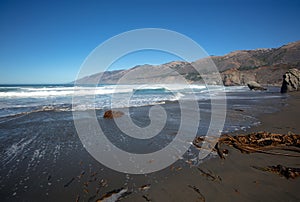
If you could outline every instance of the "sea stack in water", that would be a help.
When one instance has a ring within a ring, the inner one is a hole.
[[[281,89],[281,93],[291,92],[294,91],[298,91],[300,88],[300,71],[298,69],[294,68],[292,69],[288,69],[290,70],[283,75],[283,80]]]
[[[118,118],[124,115],[124,113],[120,111],[117,111],[109,110],[105,112],[103,116],[103,118],[110,119],[114,118]]]
[[[250,90],[267,90],[267,89],[261,86],[261,85],[254,81],[251,81],[247,83],[247,87],[248,86]]]

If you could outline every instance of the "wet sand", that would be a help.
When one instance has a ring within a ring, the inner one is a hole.
[[[275,174],[261,171],[253,168],[251,166],[265,167],[279,164],[292,167],[300,167],[299,158],[276,156],[255,153],[251,154],[242,154],[238,150],[223,146],[229,150],[229,154],[224,161],[217,157],[209,159],[197,166],[191,166],[183,160],[178,161],[174,164],[158,172],[145,175],[129,175],[111,170],[97,162],[85,149],[80,142],[75,130],[71,112],[41,112],[26,115],[0,125],[2,136],[0,148],[2,161],[1,163],[0,196],[1,201],[96,201],[111,191],[119,192],[127,188],[127,195],[121,201],[139,202],[152,201],[166,202],[171,201],[294,201],[300,201],[300,195],[299,191],[300,179],[286,179]],[[245,133],[264,130],[271,132],[286,133],[290,131],[300,134],[300,128],[297,124],[300,110],[300,93],[293,93],[288,99],[287,106],[283,107],[279,112],[263,115],[258,118],[262,123],[245,131],[235,133]],[[149,146],[149,151],[162,147],[173,139],[172,135],[176,132],[176,121],[171,121],[165,130],[166,134],[162,134],[158,145]],[[234,126],[234,120],[241,118],[240,113],[249,113],[246,111],[229,109],[228,120]],[[147,124],[148,120],[141,120],[141,116],[148,108],[133,108],[133,119]],[[112,120],[102,120],[112,138],[116,135]],[[177,111],[176,103],[170,103],[165,105],[174,115],[180,115]],[[115,142],[121,146],[124,142],[117,142],[120,138],[116,138]],[[101,117],[104,111],[99,111],[97,116]],[[279,110],[284,102],[275,102],[280,105]],[[232,104],[233,108],[241,105]],[[248,110],[253,110],[252,104]],[[9,151],[5,148],[9,144]],[[129,145],[123,149],[130,149]],[[237,104],[241,104],[238,99]]]
[[[245,154],[233,148],[223,145],[222,148],[228,149],[229,153],[226,159],[214,158],[206,161],[198,166],[187,169],[183,169],[174,176],[161,183],[153,185],[150,190],[144,193],[140,193],[128,198],[123,201],[142,201],[147,198],[150,201],[249,201],[300,201],[300,194],[299,190],[300,184],[300,178],[292,179],[287,179],[274,173],[261,171],[253,168],[253,166],[261,167],[274,166],[279,164],[290,167],[300,167],[300,159],[295,157],[280,156],[258,153]],[[246,134],[252,132],[265,131],[284,134],[291,132],[298,134],[300,133],[299,115],[300,113],[300,92],[295,93],[290,93],[287,101],[287,105],[278,112],[271,114],[265,114],[260,116],[261,124],[242,132],[239,131],[235,134]]]

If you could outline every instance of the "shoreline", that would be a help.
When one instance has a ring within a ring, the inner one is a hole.
[[[221,149],[228,149],[229,153],[225,160],[221,159],[217,156],[205,159],[198,166],[193,166],[184,160],[179,160],[174,164],[160,171],[146,175],[128,175],[111,170],[92,158],[82,145],[75,130],[71,112],[61,112],[46,111],[37,113],[33,113],[2,125],[2,131],[12,134],[12,130],[18,129],[15,137],[11,135],[2,140],[1,150],[11,155],[3,165],[0,191],[4,201],[29,200],[31,199],[47,201],[59,200],[70,201],[76,201],[79,196],[79,201],[96,201],[106,194],[119,189],[123,191],[128,188],[128,192],[133,192],[120,201],[140,202],[147,201],[175,201],[237,201],[271,200],[276,201],[289,200],[295,201],[300,200],[297,188],[300,184],[299,179],[286,179],[275,174],[255,169],[251,166],[263,167],[281,164],[290,167],[300,167],[296,158],[270,155],[258,153],[244,154],[238,150],[222,144]],[[297,107],[300,103],[300,93],[292,93],[288,98],[275,95],[257,102],[254,97],[264,96],[263,92],[251,92],[247,93],[229,93],[231,97],[227,118],[231,120],[228,124],[242,129],[229,134],[247,133],[265,130],[271,132],[286,133],[290,130],[295,133],[299,131],[296,118],[299,111]],[[108,127],[108,134],[120,148],[134,152],[133,148],[152,151],[160,148],[172,140],[174,132],[176,132],[177,121],[168,122],[168,127],[159,140],[159,145],[136,143],[125,144],[119,141],[121,136],[114,129],[113,121],[100,118],[102,124]],[[133,108],[132,118],[139,124],[148,124],[148,118],[140,118],[148,111],[149,106]],[[179,118],[180,114],[176,102],[168,102],[163,106],[172,114],[172,118]],[[249,119],[245,118],[248,114],[259,120],[262,124],[254,125],[250,128],[240,128],[244,124],[248,124]],[[266,108],[275,103],[279,106],[276,112]],[[96,111],[97,117],[103,117],[103,111]],[[201,104],[204,109],[209,106],[206,102]],[[4,145],[11,145],[10,150],[6,150]],[[274,125],[274,116],[279,123]],[[204,110],[201,115],[206,115]],[[23,132],[17,132],[21,128]],[[256,104],[261,102],[261,106]]]
[[[298,134],[300,134],[300,125],[298,120],[296,119],[299,117],[300,111],[300,92],[289,92],[287,100],[285,106],[281,107],[282,108],[278,111],[274,113],[270,114],[261,114],[258,118],[261,122],[262,124],[255,126],[251,127],[248,132],[253,132],[261,130],[264,130],[275,133],[288,133],[289,131]]]
[[[146,194],[138,196],[139,194],[132,198],[125,199],[124,201],[142,201],[140,197],[146,198],[152,201],[247,201],[300,201],[300,195],[299,191],[300,183],[300,179],[287,179],[274,173],[261,171],[253,167],[262,167],[275,166],[279,164],[290,167],[300,167],[299,158],[257,153],[245,154],[234,148],[222,144],[221,149],[228,149],[229,153],[225,160],[218,157],[207,160],[195,167],[185,169],[172,177],[159,184],[155,184]],[[252,127],[244,131],[235,131],[233,135],[263,131],[286,134],[289,132],[299,134],[300,130],[300,125],[296,122],[300,112],[300,92],[290,93],[285,105],[278,111],[271,114],[262,114],[257,117],[260,120],[261,124]]]

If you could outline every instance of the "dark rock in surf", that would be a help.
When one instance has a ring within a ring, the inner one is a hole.
[[[261,86],[261,85],[254,81],[251,81],[247,83],[247,87],[248,86],[250,90],[267,90],[267,89]]]
[[[117,111],[109,110],[105,112],[103,116],[103,118],[110,119],[114,118],[118,118],[124,115],[124,113],[120,111]]]
[[[294,69],[288,69],[290,70],[283,75],[283,80],[281,88],[281,93],[285,93],[295,91],[299,91],[300,89],[300,71],[298,69],[292,68]]]

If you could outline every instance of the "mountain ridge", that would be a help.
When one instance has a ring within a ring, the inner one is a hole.
[[[291,68],[295,68],[300,69],[300,41],[298,41],[289,43],[277,48],[263,48],[251,50],[239,50],[231,52],[222,56],[212,56],[200,59],[190,63],[183,61],[173,61],[159,65],[152,65],[146,64],[142,65],[138,65],[129,69],[109,71],[95,74],[82,78],[75,82],[79,84],[97,83],[101,77],[101,84],[114,84],[118,83],[120,79],[128,74],[132,75],[126,78],[133,83],[156,83],[175,82],[183,77],[190,83],[204,83],[203,76],[206,78],[212,78],[209,80],[205,80],[206,83],[215,80],[216,75],[210,72],[204,72],[204,75],[200,75],[193,66],[204,69],[213,61],[220,73],[222,81],[218,81],[211,84],[220,84],[222,83],[227,86],[238,85],[245,85],[250,81],[254,81],[266,85],[281,85],[282,79],[282,75]]]

